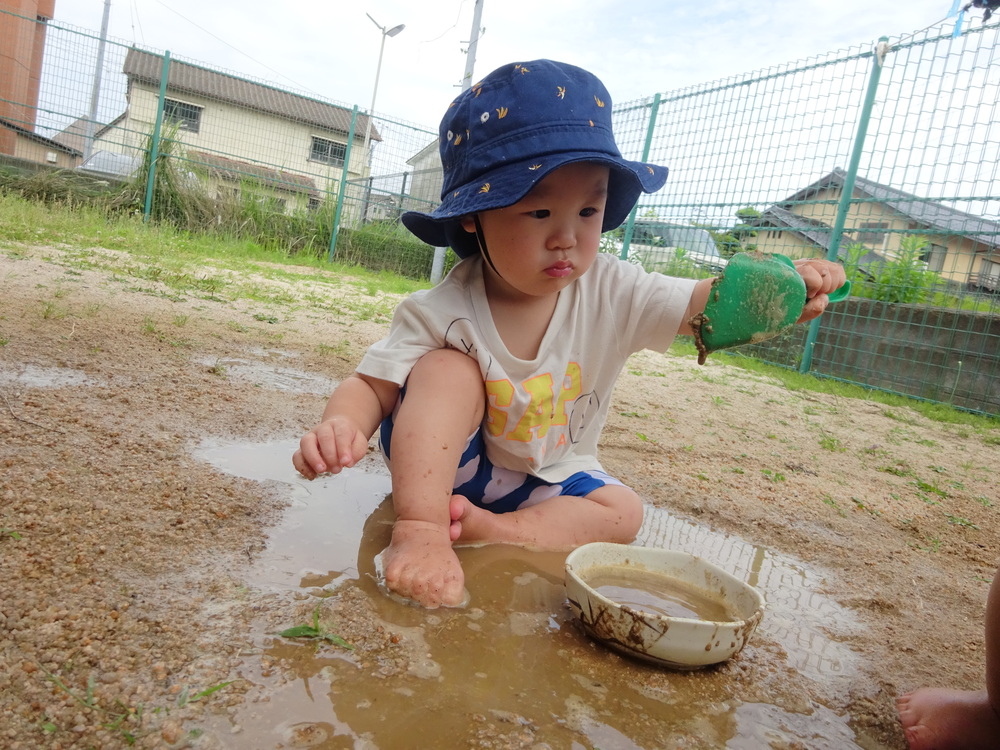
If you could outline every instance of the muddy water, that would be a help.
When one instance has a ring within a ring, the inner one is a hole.
[[[672,672],[623,658],[588,640],[568,613],[562,584],[565,553],[539,552],[504,546],[459,549],[472,601],[466,609],[428,611],[396,603],[378,592],[373,559],[388,543],[392,519],[389,479],[377,458],[335,477],[308,482],[297,476],[289,463],[295,440],[265,444],[204,445],[195,454],[223,471],[259,481],[281,483],[292,503],[280,525],[271,531],[267,549],[258,552],[245,575],[247,584],[265,592],[297,598],[320,597],[345,585],[359,588],[373,602],[384,627],[408,646],[413,664],[408,673],[383,676],[350,653],[260,635],[260,652],[246,657],[240,675],[260,688],[225,724],[208,727],[223,746],[235,748],[285,748],[534,747],[538,748],[787,747],[799,743],[812,748],[877,748],[873,742],[856,737],[844,718],[800,693],[793,696],[762,691],[742,701],[722,671],[709,669],[691,673]],[[827,634],[857,630],[852,614],[821,594],[822,576],[794,560],[741,540],[673,517],[658,509],[649,509],[637,543],[696,552],[761,589],[768,602],[764,619],[754,638],[776,642],[784,652],[782,668],[827,685],[855,672],[853,653]]]

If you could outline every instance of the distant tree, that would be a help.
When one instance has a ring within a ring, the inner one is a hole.
[[[724,231],[715,231],[708,229],[716,244],[720,254],[724,257],[728,258],[738,252],[747,252],[756,250],[757,246],[752,240],[757,237],[757,226],[756,221],[760,219],[761,215],[760,211],[751,206],[747,206],[738,210],[735,215],[737,220],[732,228]]]

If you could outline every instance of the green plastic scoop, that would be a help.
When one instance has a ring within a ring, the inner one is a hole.
[[[729,261],[723,273],[713,282],[704,311],[693,317],[689,322],[694,331],[699,363],[703,365],[709,353],[719,350],[749,343],[756,343],[774,337],[797,321],[806,302],[806,290],[804,281],[789,258],[780,254],[754,252],[736,254]],[[830,303],[843,300],[850,294],[851,285],[849,281],[828,295]]]

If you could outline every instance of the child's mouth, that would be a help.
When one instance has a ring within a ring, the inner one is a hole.
[[[556,278],[564,278],[571,274],[573,270],[573,265],[567,261],[561,261],[546,268],[545,273],[551,277]]]

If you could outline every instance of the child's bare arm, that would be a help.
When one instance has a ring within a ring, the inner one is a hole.
[[[346,379],[336,388],[325,409],[321,422],[302,437],[299,450],[293,455],[293,465],[305,478],[312,479],[323,473],[338,473],[344,468],[352,466],[366,454],[368,442],[384,417],[393,407],[400,388],[393,383],[355,374]]]

